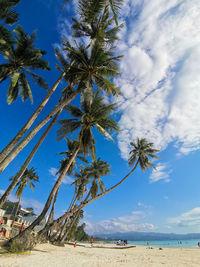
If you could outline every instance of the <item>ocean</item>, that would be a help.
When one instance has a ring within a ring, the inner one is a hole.
[[[145,246],[160,247],[175,247],[194,248],[198,248],[198,242],[200,242],[200,239],[192,239],[188,240],[167,240],[151,241],[145,240],[147,241],[128,241],[128,245],[141,245]]]

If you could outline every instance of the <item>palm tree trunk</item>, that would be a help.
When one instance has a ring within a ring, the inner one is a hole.
[[[17,145],[10,153],[0,164],[0,173],[4,172],[3,171],[8,165],[18,154],[32,139],[45,124],[57,113],[61,111],[62,111],[62,109],[72,101],[79,92],[78,88],[71,96],[61,103],[60,103],[47,115],[45,119],[42,120],[39,124],[35,126],[31,132]]]
[[[79,216],[82,209],[81,209],[79,210],[78,210],[76,214],[69,227],[65,233],[62,237],[60,241],[60,244],[64,243],[65,240],[70,232],[72,228],[76,222]]]
[[[59,187],[55,194],[52,206],[50,214],[47,221],[47,224],[50,224],[53,220],[54,213],[55,207],[56,202],[59,189]]]
[[[72,209],[69,211],[68,211],[61,216],[55,220],[54,220],[52,224],[55,223],[59,223],[69,216],[74,213],[80,209],[84,208],[86,206],[96,200],[104,196],[116,188],[120,185],[134,172],[138,165],[139,161],[137,161],[133,169],[119,182],[115,185],[110,188],[111,189],[106,190],[102,193],[91,199],[87,201],[82,202],[82,204],[81,204],[73,209]]]
[[[65,234],[64,234],[60,240],[60,243],[63,243],[68,235],[72,228],[76,222],[78,217],[79,216],[82,209],[80,209],[77,211],[77,215],[76,213],[75,217],[71,223],[68,229]],[[91,187],[85,199],[82,203],[86,202],[88,199],[91,193],[92,188]]]
[[[79,143],[79,145],[75,151],[69,162],[65,167],[60,175],[51,191],[44,207],[41,213],[32,224],[28,227],[21,233],[17,236],[12,239],[11,238],[10,244],[12,241],[16,241],[20,242],[20,239],[23,240],[25,236],[26,238],[34,228],[36,226],[42,221],[46,214],[51,204],[53,198],[56,192],[60,186],[62,182],[62,181],[66,174],[69,168],[73,162],[76,156],[80,149],[81,145],[81,143]],[[53,224],[54,223],[51,223],[49,229]],[[26,246],[26,244],[23,245]],[[23,242],[24,244],[24,241]]]
[[[56,114],[51,122],[44,133],[36,144],[31,152],[27,158],[23,165],[20,169],[20,170],[17,174],[15,178],[9,186],[5,192],[0,199],[0,208],[3,206],[8,197],[11,193],[20,179],[24,173],[29,164],[37,151],[42,143],[46,137],[48,133],[52,127],[56,122],[56,121],[62,110]]]
[[[66,219],[65,217],[65,221],[63,225],[60,233],[57,239],[58,242],[62,242],[62,237],[64,232],[66,228],[67,222],[68,224],[69,217],[69,215]],[[75,205],[77,201],[79,196],[79,191],[76,195],[76,197],[72,203],[71,201],[70,207],[69,205],[68,211],[74,208]]]
[[[29,129],[40,113],[44,107],[47,103],[51,96],[57,88],[59,84],[65,75],[65,72],[63,72],[55,83],[51,89],[47,94],[44,99],[32,115],[26,123],[20,130],[17,134],[5,148],[1,151],[0,156],[0,164],[5,158],[18,142],[24,135]]]
[[[21,195],[20,198],[19,197],[16,209],[13,220],[12,225],[13,226],[18,212],[21,198]]]
[[[68,221],[68,216],[65,220],[64,224],[62,225],[61,225],[64,220],[59,222],[59,223],[61,230],[61,231],[58,237],[57,238],[57,233],[52,236],[51,236],[50,240],[53,242],[57,240],[60,240],[61,236],[62,234],[63,236],[63,232]],[[54,225],[51,224],[51,227],[49,227],[50,223],[51,223],[49,219],[49,222],[47,222],[44,228],[39,232],[39,237],[40,235],[42,240],[43,239],[45,235],[46,237],[48,232],[51,228],[54,229]],[[68,211],[73,207],[74,207],[76,202],[78,198],[78,194],[75,194],[75,192],[69,207],[68,210]],[[75,197],[76,195],[76,199]]]
[[[44,231],[48,231],[54,224],[58,224],[60,223],[72,214],[83,208],[94,201],[104,196],[116,188],[126,180],[135,170],[136,169],[139,162],[138,160],[137,162],[132,170],[119,182],[115,185],[109,189],[100,194],[93,198],[85,202],[85,201],[81,204],[73,209],[72,209],[69,211],[68,211],[61,216],[55,220],[50,224],[48,226],[46,229],[42,229],[39,233],[39,235],[43,233]],[[11,245],[13,241],[18,242],[22,245],[22,243],[25,247],[25,249],[27,249],[31,248],[35,245],[37,244],[38,240],[29,241],[30,237],[30,234],[31,230],[41,221],[40,219],[43,212],[44,214],[44,209],[43,211],[39,217],[27,228],[20,234],[17,236],[11,239],[8,244],[9,246]]]

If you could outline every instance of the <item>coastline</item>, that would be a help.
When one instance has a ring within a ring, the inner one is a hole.
[[[47,244],[40,244],[29,253],[21,254],[8,254],[0,255],[0,267],[37,267],[41,266],[46,267],[75,267],[79,266],[83,267],[112,266],[145,267],[153,266],[157,267],[164,266],[188,267],[199,266],[200,256],[198,249],[194,248],[162,248],[162,251],[158,248],[149,249],[144,246],[138,246],[124,250],[125,249],[108,249],[114,246],[111,244],[101,244],[101,248],[94,248],[100,244],[96,244],[92,247],[88,245],[84,247],[78,245],[75,249],[73,245],[65,245],[65,247],[60,247]]]

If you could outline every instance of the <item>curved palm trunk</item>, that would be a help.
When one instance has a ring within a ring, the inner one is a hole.
[[[47,94],[44,99],[32,115],[26,123],[20,130],[17,134],[5,148],[1,151],[0,156],[0,163],[1,163],[14,147],[18,142],[24,135],[29,129],[40,113],[44,107],[47,103],[51,96],[57,88],[59,84],[65,75],[65,71],[64,73],[62,73],[51,89]]]
[[[80,214],[82,209],[81,209],[77,211],[77,213],[71,223],[69,227],[65,233],[62,237],[60,241],[61,244],[64,243],[65,240],[69,234],[72,228],[76,222]]]
[[[66,228],[67,222],[68,224],[68,218],[69,218],[68,216],[65,220],[64,224],[62,225],[60,233],[57,239],[59,241],[60,241]],[[68,211],[74,208],[75,205],[78,199],[78,194],[77,192],[76,197],[74,196],[73,197],[72,201],[68,209]],[[75,200],[74,198],[75,197]]]
[[[22,166],[20,170],[17,174],[15,178],[9,186],[5,192],[2,196],[0,200],[0,208],[3,206],[8,197],[11,193],[20,179],[24,173],[29,164],[37,151],[42,143],[46,137],[48,133],[52,127],[56,122],[56,121],[62,110],[61,109],[55,116],[49,125],[44,133],[36,144],[31,152]]]
[[[72,209],[69,211],[68,211],[61,216],[55,220],[50,224],[49,224],[47,228],[43,229],[39,232],[38,236],[42,235],[43,233],[48,231],[54,224],[59,224],[69,216],[74,213],[83,208],[94,201],[104,196],[116,188],[126,180],[135,170],[136,169],[139,162],[138,160],[134,167],[122,180],[112,187],[104,192],[89,200]],[[29,249],[33,247],[38,243],[39,239],[39,237],[35,239],[30,240],[30,231],[42,220],[37,221],[37,218],[33,223],[32,225],[31,225],[27,228],[20,234],[9,241],[8,245],[11,245],[13,241],[18,243],[24,246],[24,249]],[[34,222],[38,221],[37,222],[37,223]],[[41,215],[38,217],[39,218]]]
[[[71,223],[65,234],[64,234],[60,240],[60,243],[63,243],[67,237],[70,232],[72,228],[76,222],[80,214],[82,209],[79,209],[77,212],[77,213]],[[91,193],[91,189],[90,189],[84,201],[83,202],[83,203],[87,201]]]
[[[55,223],[59,223],[63,221],[66,218],[80,209],[84,208],[86,206],[96,200],[104,196],[116,188],[120,185],[134,172],[138,165],[139,161],[137,161],[133,169],[119,182],[115,185],[113,186],[109,189],[100,194],[93,198],[87,201],[82,202],[79,206],[74,208],[69,211],[68,211],[61,216],[57,219],[52,222],[52,226],[54,222]],[[51,228],[51,225],[50,226]]]
[[[45,119],[41,121],[38,125],[36,125],[30,133],[13,149],[10,153],[0,164],[0,173],[4,172],[3,171],[8,165],[18,154],[32,139],[47,122],[58,112],[62,111],[62,109],[74,99],[77,94],[78,94],[79,90],[77,89],[70,97],[61,103],[56,106],[46,117]]]
[[[16,209],[13,220],[12,225],[13,226],[18,212],[21,198],[21,195],[20,198],[19,197]]]
[[[31,241],[31,239],[29,243],[28,240],[26,245],[24,242],[24,238],[25,240],[29,237],[30,239],[30,233],[34,228],[36,226],[42,221],[46,214],[51,204],[53,198],[61,184],[63,179],[67,172],[69,168],[73,162],[76,156],[80,149],[81,145],[79,142],[79,145],[77,149],[75,151],[72,157],[67,165],[66,165],[51,191],[44,207],[41,213],[36,219],[33,223],[17,236],[10,240],[10,244],[13,241],[20,242],[22,243],[24,247],[29,246]],[[48,228],[49,230],[53,223],[52,223],[51,223]],[[63,219],[64,221],[64,218]]]
[[[53,220],[54,213],[55,207],[56,202],[59,189],[59,187],[55,194],[52,206],[50,214],[47,221],[47,224],[50,224]]]

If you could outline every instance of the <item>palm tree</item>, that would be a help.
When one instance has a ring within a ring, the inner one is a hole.
[[[119,13],[119,11],[123,3],[123,0],[79,0],[78,3],[78,12],[80,16],[80,18],[83,17],[87,19],[88,21],[92,21],[94,17],[102,11],[104,7],[108,5],[112,11],[116,24],[118,24],[117,16]],[[63,0],[64,2],[64,4],[70,1],[68,0]]]
[[[67,146],[68,150],[67,150],[63,152],[57,153],[60,155],[64,155],[64,157],[60,162],[60,167],[58,172],[56,173],[58,174],[62,173],[63,169],[73,155],[73,154],[79,143],[78,140],[74,139],[70,140],[70,139],[66,137],[63,139],[65,139]],[[75,158],[69,169],[68,170],[67,174],[70,175],[73,173],[71,172],[75,172],[75,169],[80,166],[79,165],[78,161]],[[85,163],[88,163],[88,161],[85,157],[81,156],[83,154],[83,150],[82,152],[81,148],[77,154],[76,158],[81,161]]]
[[[55,123],[60,113],[57,113],[54,117],[51,122],[34,147],[26,159],[24,163],[21,167],[20,170],[15,176],[11,183],[3,194],[0,199],[0,208],[3,206],[6,201],[8,197],[14,189],[28,167],[38,149],[43,142],[50,130]]]
[[[73,198],[70,205],[68,209],[68,211],[74,208],[76,204],[77,201],[82,201],[83,199],[84,194],[87,192],[87,185],[89,184],[89,180],[87,177],[87,173],[86,168],[81,167],[80,171],[78,174],[77,172],[74,174],[75,180],[72,184],[75,185],[75,190]],[[67,217],[61,227],[60,233],[56,240],[56,242],[62,243],[62,238],[63,236],[65,240],[64,233],[65,229],[66,231],[66,227],[69,222],[69,217]],[[65,233],[67,237],[67,233],[65,231]],[[73,220],[76,221],[76,218]],[[78,218],[78,215],[77,216]],[[55,242],[55,239],[54,240]]]
[[[98,198],[101,197],[110,192],[116,188],[124,182],[136,169],[138,165],[139,165],[142,171],[144,172],[148,170],[150,168],[155,168],[153,163],[149,160],[152,159],[158,159],[160,158],[154,154],[156,154],[160,152],[161,151],[154,148],[154,145],[151,141],[150,143],[145,139],[147,138],[140,138],[142,139],[137,138],[135,142],[130,142],[130,145],[134,147],[133,148],[130,152],[129,154],[131,155],[128,161],[130,167],[133,167],[131,171],[119,182],[115,185],[101,194],[100,194]]]
[[[35,170],[32,166],[32,168],[26,170],[20,180],[17,184],[16,186],[17,188],[15,195],[18,199],[18,204],[15,213],[14,217],[13,222],[14,223],[16,216],[18,212],[19,207],[22,194],[24,190],[28,183],[29,185],[29,187],[33,190],[35,186],[33,182],[39,182],[39,178],[35,171]],[[14,176],[9,179],[10,181],[15,180],[15,176]]]
[[[110,171],[110,165],[98,158],[97,160],[92,162],[92,164],[88,167],[87,167],[82,171],[81,175],[77,175],[78,179],[75,181],[80,183],[80,185],[78,189],[79,197],[80,198],[81,197],[82,199],[84,191],[86,192],[86,186],[89,182],[89,178],[90,180],[92,177],[91,185],[90,189],[85,198],[82,202],[83,203],[87,202],[90,196],[93,198],[97,196],[99,189],[102,194],[105,190],[105,187],[103,181],[101,180],[101,176],[109,175]],[[66,238],[70,232],[75,223],[76,223],[82,209],[80,209],[80,210],[76,212],[74,217],[69,227],[66,232],[62,237],[60,240],[60,243],[63,243]]]
[[[59,245],[60,244],[63,244],[67,236],[68,238],[68,240],[72,237],[74,232],[76,229],[78,224],[83,217],[83,210],[81,210],[83,209],[79,210],[75,213],[71,215],[68,221],[68,223],[69,224],[65,225],[65,233],[61,239],[62,240],[58,240]]]
[[[116,184],[110,188],[91,198],[87,201],[84,201],[80,203],[80,205],[69,211],[68,211],[60,217],[53,222],[52,221],[52,226],[53,224],[62,222],[65,218],[67,218],[72,214],[83,208],[94,201],[104,196],[115,189],[125,181],[136,169],[138,165],[140,166],[143,171],[145,171],[149,169],[150,168],[154,168],[154,166],[150,159],[159,159],[159,157],[155,155],[159,152],[161,152],[153,147],[153,143],[148,143],[146,139],[144,138],[140,139],[138,138],[137,137],[136,142],[132,142],[130,143],[134,148],[130,152],[131,156],[129,159],[129,166],[134,168],[122,179]],[[51,227],[51,225],[48,226]],[[43,229],[46,230],[48,229]]]
[[[92,198],[96,196],[98,194],[99,188],[101,193],[102,193],[105,191],[105,187],[103,181],[101,180],[101,176],[104,176],[109,174],[110,172],[110,166],[106,161],[102,161],[99,157],[97,160],[92,162],[92,164],[88,167],[86,167],[87,174],[87,178],[92,178],[92,185],[90,190],[91,192],[91,196]],[[88,199],[84,200],[87,201],[87,200]]]
[[[112,45],[115,41],[119,39],[117,35],[119,31],[124,25],[125,24],[121,24],[118,26],[113,27],[113,22],[114,18],[110,18],[110,14],[108,6],[105,6],[104,10],[103,10],[102,14],[98,14],[94,17],[92,21],[90,20],[88,21],[86,17],[85,19],[82,15],[79,20],[73,18],[74,23],[72,26],[72,30],[74,31],[73,36],[76,37],[90,37],[91,40],[87,47],[88,48],[93,44],[97,42],[98,43],[104,46],[109,45],[107,44]]]
[[[40,86],[48,90],[48,84],[39,76],[32,71],[36,69],[50,70],[47,61],[43,60],[42,57],[46,52],[34,47],[34,43],[36,36],[35,32],[29,36],[23,31],[22,27],[18,25],[15,29],[16,37],[13,43],[11,45],[11,40],[7,45],[7,49],[2,51],[1,49],[0,52],[4,57],[7,62],[0,65],[0,82],[6,80],[9,76],[11,80],[8,91],[7,96],[8,105],[15,101],[19,94],[24,102],[29,96],[32,103],[33,101],[32,92],[27,78],[27,74],[31,76],[36,83]]]
[[[7,24],[11,25],[17,22],[18,18],[18,16],[17,12],[12,9],[12,8],[18,4],[21,0],[0,0],[0,20],[2,20]]]
[[[38,107],[25,124],[20,130],[17,134],[1,152],[0,155],[0,164],[6,157],[13,148],[29,129],[38,116],[39,115],[51,96],[57,88],[59,84],[63,78],[65,74],[66,73],[62,73],[58,79],[54,84],[45,97]]]
[[[110,94],[116,94],[120,92],[118,88],[110,81],[115,75],[119,75],[117,61],[121,58],[113,56],[113,50],[105,50],[101,47],[95,46],[92,48],[90,53],[86,52],[85,48],[81,45],[76,48],[72,47],[68,42],[65,42],[65,50],[68,51],[67,55],[70,60],[73,64],[71,66],[66,62],[61,54],[57,50],[57,56],[62,64],[65,74],[65,79],[71,84],[78,84],[77,89],[72,91],[69,97],[66,98],[62,101],[37,125],[30,132],[11,152],[8,156],[3,159],[0,164],[0,174],[7,166],[18,154],[30,141],[37,133],[54,115],[60,111],[74,99],[76,95],[80,92],[84,92],[85,95],[90,95],[90,102],[93,93],[92,89],[94,84],[105,91]]]
[[[57,173],[56,173],[57,175],[62,173],[63,171],[63,170],[68,163],[71,157],[72,157],[75,150],[78,145],[78,141],[76,140],[69,140],[66,136],[65,140],[67,144],[68,150],[64,152],[59,153],[57,154],[63,155],[67,156],[66,157],[60,161],[60,167]],[[54,212],[55,208],[55,204],[56,202],[59,189],[60,188],[58,188],[54,197],[51,210],[46,226],[53,221]],[[75,167],[78,165],[76,159],[74,159],[74,160],[69,168],[67,172],[68,175],[70,175],[75,171]],[[73,208],[78,198],[79,193],[78,195],[75,188],[75,193],[73,198],[71,202],[71,204],[69,208]],[[79,155],[82,154],[81,148],[77,154],[77,159],[78,159],[86,163],[88,163],[88,161],[83,157]],[[72,184],[74,184],[73,182]]]
[[[81,44],[76,44],[73,46],[66,40],[62,42],[64,47],[63,49],[66,53],[67,57],[73,62],[73,64],[70,69],[65,76],[68,82],[73,83],[76,81],[80,81],[84,82],[85,86],[84,90],[88,89],[92,90],[95,83],[99,88],[103,89],[106,93],[115,95],[120,93],[120,90],[111,82],[111,78],[119,75],[118,68],[119,68],[118,63],[121,57],[122,56],[115,56],[113,48],[106,49],[96,43],[92,47],[90,51],[87,51],[85,46]],[[63,69],[66,70],[67,66],[62,56],[58,50],[56,50],[57,56],[62,64]]]
[[[84,154],[90,153],[94,144],[94,140],[92,130],[95,126],[99,132],[104,135],[108,138],[112,139],[108,131],[112,132],[113,130],[118,131],[119,129],[115,121],[109,118],[110,113],[115,109],[116,104],[103,104],[103,98],[97,93],[96,93],[90,106],[88,106],[84,101],[82,104],[82,110],[74,106],[70,105],[65,108],[70,114],[70,115],[80,119],[68,119],[60,121],[61,127],[58,132],[59,140],[63,137],[68,133],[73,132],[80,129],[78,136],[79,136],[79,143],[75,150],[73,155],[62,171],[50,193],[45,205],[41,213],[35,221],[24,231],[17,237],[13,239],[24,238],[35,226],[39,224],[46,214],[51,204],[52,200],[61,184],[63,179],[67,172],[70,166],[73,162],[80,149],[83,147]]]
[[[30,141],[35,135],[49,120],[53,116],[66,105],[73,100],[76,95],[83,89],[88,88],[90,81],[84,84],[85,74],[91,80],[92,77],[97,76],[95,79],[98,85],[100,86],[109,93],[114,93],[112,94],[120,93],[119,89],[112,84],[109,79],[105,79],[105,77],[112,78],[120,73],[117,72],[118,67],[116,63],[121,57],[113,57],[113,51],[105,51],[105,56],[103,48],[98,48],[98,42],[94,44],[94,46],[91,53],[88,52],[86,60],[87,60],[87,66],[85,59],[81,54],[85,48],[80,46],[76,48],[71,47],[67,42],[64,41],[65,49],[69,58],[74,58],[78,61],[75,68],[71,68],[68,77],[65,77],[68,82],[70,86],[79,83],[79,90],[72,90],[69,98],[64,97],[65,101],[61,101],[44,120],[35,127],[31,132],[14,150],[13,148],[22,137],[25,133],[30,127],[34,121],[38,114],[37,110],[25,125],[16,136],[5,148],[0,154],[0,172],[2,172],[5,168],[15,157]],[[113,43],[116,38],[116,34],[120,27],[119,28],[113,27],[109,24],[112,22],[108,19],[108,13],[105,12],[104,16],[99,23],[100,26],[96,25],[97,29],[93,31],[96,31],[100,33],[95,35],[104,36],[104,38],[100,37],[102,45],[103,39],[108,42],[109,38]],[[58,69],[62,71],[62,74],[60,78],[53,88],[56,88],[60,81],[64,75],[63,69],[68,73],[70,66],[74,65],[74,60],[69,61],[72,63],[67,63],[66,59],[56,49],[56,55],[61,64],[64,67]],[[92,39],[94,37],[94,33],[88,32],[88,34],[91,34],[90,38]],[[13,150],[7,158],[6,157],[12,148]],[[43,107],[43,106],[38,108],[40,113]],[[44,104],[46,104],[46,98]],[[73,76],[76,74],[76,77]],[[96,40],[98,39],[96,36]],[[69,79],[69,75],[71,78]],[[50,96],[47,99],[48,100]]]

